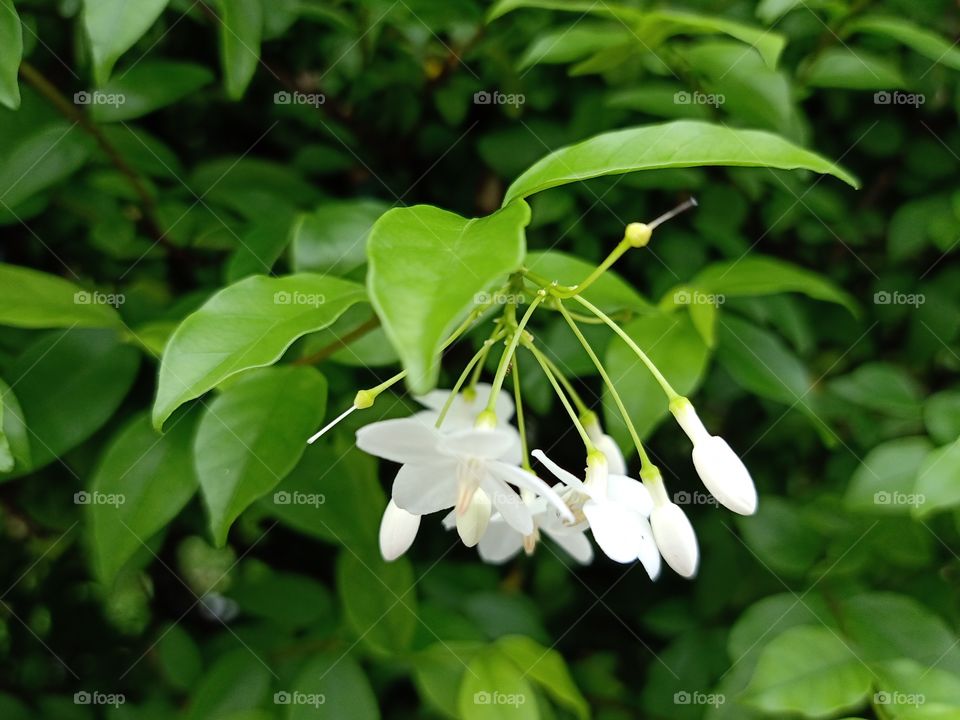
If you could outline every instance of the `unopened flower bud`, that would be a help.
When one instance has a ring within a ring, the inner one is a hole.
[[[420,517],[398,507],[391,499],[384,512],[379,531],[379,541],[381,553],[384,559],[389,562],[398,558],[406,552],[412,544],[417,534],[420,524]]]
[[[690,578],[696,574],[699,560],[699,552],[695,533],[689,520],[681,508],[672,502],[656,506],[650,515],[650,522],[656,543],[664,560],[676,572],[683,577]]]

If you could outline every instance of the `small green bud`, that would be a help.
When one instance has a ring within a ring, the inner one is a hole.
[[[475,428],[480,429],[494,429],[497,425],[497,416],[492,410],[483,410],[477,417],[475,424]]]
[[[637,248],[643,247],[647,245],[652,235],[652,229],[645,223],[634,222],[627,225],[624,236],[624,238],[632,247]]]
[[[353,405],[358,409],[366,409],[370,407],[374,404],[377,395],[367,390],[361,390],[357,392]]]

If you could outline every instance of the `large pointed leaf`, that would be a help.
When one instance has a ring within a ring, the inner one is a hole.
[[[0,324],[29,328],[86,327],[114,327],[122,325],[121,319],[110,302],[118,306],[122,301],[122,296],[98,292],[87,291],[62,278],[21,266],[0,264]]]
[[[220,0],[220,52],[227,94],[233,101],[242,98],[259,64],[264,9],[261,0]]]
[[[478,301],[478,295],[489,289],[495,281],[520,268],[525,252],[524,228],[530,219],[530,209],[524,201],[508,205],[492,215],[478,219],[468,219],[432,206],[419,206],[393,209],[382,216],[373,227],[368,242],[368,288],[373,305],[408,374],[408,384],[416,393],[426,393],[437,383],[439,349],[446,337]]]
[[[148,414],[139,415],[117,434],[103,455],[87,496],[95,565],[98,575],[109,584],[122,567],[156,533],[175,517],[194,494],[198,486],[192,460],[192,444],[196,415],[181,417],[168,433],[161,435],[151,427]],[[116,497],[118,502],[100,501]]]
[[[858,182],[851,174],[820,156],[793,144],[771,133],[753,130],[744,130],[692,120],[683,120],[604,133],[553,152],[533,165],[511,184],[506,193],[504,204],[556,186],[597,177],[646,170],[713,165],[805,169],[832,175],[857,188]]]
[[[222,546],[232,523],[247,507],[275,487],[296,465],[307,446],[305,439],[324,417],[328,384],[315,368],[288,366],[259,370],[231,385],[208,406],[200,422],[194,447],[194,461],[216,544]]]
[[[160,370],[157,395],[153,410],[153,423],[158,429],[180,404],[201,395],[229,377],[250,368],[268,365],[276,361],[295,340],[303,335],[327,327],[351,306],[365,298],[364,288],[356,284],[335,278],[309,274],[298,274],[282,278],[251,277],[219,291],[178,327],[166,345]]]
[[[138,41],[156,20],[168,4],[169,0],[85,0],[83,16],[85,26],[89,39],[94,68],[94,77],[98,86],[106,83],[117,60]]]
[[[18,82],[18,73],[23,49],[22,36],[22,26],[12,0],[0,0],[0,104],[16,110],[20,104],[20,96]]]

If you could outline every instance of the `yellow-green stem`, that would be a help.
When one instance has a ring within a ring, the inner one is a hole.
[[[521,460],[521,464],[524,469],[532,472],[532,468],[529,460],[529,452],[525,428],[525,421],[522,402],[518,364],[515,363],[512,376],[514,396],[515,408],[517,420],[518,431],[520,435],[522,456]]]
[[[589,411],[589,409],[575,389],[570,381],[551,358],[545,354],[543,354],[544,361],[549,365],[551,370],[559,380],[568,394],[571,398],[576,406],[579,413],[582,414]]]
[[[524,347],[530,351],[539,363],[544,373],[551,384],[564,407],[566,409],[583,441],[588,455],[595,451],[595,447],[577,415],[553,374],[545,357],[541,351],[533,345],[533,342],[524,342]]]
[[[458,395],[463,384],[473,368],[485,355],[490,346],[505,335],[505,331],[500,330],[490,337],[468,362],[451,391],[440,413],[436,422],[435,427],[440,428],[454,400]]]
[[[668,400],[673,400],[680,396],[672,387],[666,379],[641,348],[610,318],[590,302],[579,296],[574,296],[572,299],[579,303],[607,324],[615,333],[619,335],[634,352],[652,374],[667,396]]]
[[[633,423],[616,388],[596,354],[585,338],[571,315],[561,304],[559,310],[596,367],[611,395],[626,425],[637,450],[641,463],[641,470],[652,465]]]
[[[580,283],[568,288],[564,288],[558,287],[554,289],[553,294],[557,297],[564,298],[568,298],[576,296],[585,290],[613,265],[624,253],[632,247],[631,243],[624,237],[617,245],[599,265]]]
[[[503,383],[510,361],[514,355],[526,325],[536,308],[546,298],[546,292],[542,289],[533,300],[514,330],[507,347],[501,357],[492,385],[486,409],[490,412],[494,411],[496,400]]]

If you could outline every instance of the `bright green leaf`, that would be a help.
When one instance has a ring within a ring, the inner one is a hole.
[[[220,657],[204,676],[192,694],[185,716],[186,720],[210,720],[233,717],[233,713],[255,709],[268,701],[271,679],[271,671],[261,658],[249,648],[241,647]]]
[[[191,414],[181,417],[167,434],[161,435],[151,427],[148,415],[144,413],[136,417],[118,433],[104,452],[87,494],[89,519],[95,563],[99,577],[106,583],[111,583],[125,563],[180,512],[196,491],[198,483],[192,460],[192,445],[196,416]]]
[[[14,110],[20,107],[20,95],[18,81],[18,74],[23,48],[21,22],[15,8],[12,0],[0,0],[0,103]]]
[[[564,659],[560,653],[553,649],[544,647],[529,637],[518,635],[500,637],[495,643],[496,647],[514,662],[520,674],[539,684],[557,704],[571,711],[578,717],[584,720],[590,716],[589,705],[575,684]]]
[[[858,511],[876,514],[907,514],[921,502],[915,492],[915,485],[920,467],[932,450],[932,446],[928,439],[923,437],[908,437],[894,439],[874,447],[865,457],[852,476],[844,501],[847,506]]]
[[[435,385],[439,370],[438,355],[443,341],[479,300],[479,295],[521,266],[525,250],[524,228],[530,219],[530,209],[521,201],[506,206],[490,216],[469,220],[453,213],[425,205],[391,210],[382,216],[373,227],[368,242],[369,269],[367,279],[371,301],[408,374],[408,385],[415,393],[425,393]]]
[[[876,15],[864,15],[853,20],[844,29],[847,34],[862,32],[891,38],[907,46],[937,63],[941,63],[955,70],[960,70],[960,50],[953,41],[900,17]]]
[[[264,9],[261,0],[219,0],[220,53],[227,94],[234,101],[242,98],[259,64]]]
[[[601,176],[656,169],[717,165],[801,169],[830,174],[855,187],[859,185],[853,176],[820,156],[767,132],[734,128],[689,120],[626,129],[601,134],[553,152],[533,165],[511,184],[506,193],[504,204],[556,186]]]
[[[213,73],[205,67],[198,64],[163,60],[144,60],[120,75],[114,77],[101,88],[103,95],[113,95],[123,100],[115,104],[97,103],[90,106],[90,113],[93,120],[103,123],[134,119],[173,104],[212,82],[214,78]]]
[[[393,654],[409,649],[417,624],[417,599],[414,590],[414,574],[410,562],[404,557],[391,562],[384,561],[378,553],[361,557],[348,546],[340,554],[337,564],[337,587],[348,623],[361,642],[381,654]]]
[[[0,379],[0,473],[9,473],[16,469],[25,470],[31,466],[30,443],[22,409],[13,391],[6,382]]]
[[[119,57],[134,45],[154,23],[166,7],[170,0],[84,0],[83,20],[90,43],[90,49],[93,60],[95,82],[99,87],[107,82],[114,66]]]
[[[872,673],[847,644],[834,632],[823,627],[801,626],[788,630],[769,643],[760,656],[756,670],[747,689],[745,699],[746,703],[772,714],[787,714],[794,713],[810,718],[826,718],[842,711],[860,707],[871,691]]]
[[[153,410],[153,423],[158,429],[179,405],[204,393],[228,378],[247,369],[268,365],[276,361],[298,337],[328,327],[349,307],[365,298],[362,286],[335,278],[306,274],[299,274],[282,278],[252,277],[225,288],[213,296],[198,310],[183,321],[166,345],[160,369],[157,395]]]
[[[960,442],[959,438],[949,445],[930,452],[918,470],[915,491],[918,497],[918,503],[914,510],[917,515],[926,515],[937,511],[955,507],[960,503]]]
[[[356,200],[326,202],[311,213],[303,213],[298,216],[291,230],[291,260],[294,270],[331,274],[341,276],[346,274],[363,264],[366,260],[366,243],[374,223],[390,206],[378,200],[360,199]]]
[[[10,147],[0,151],[0,221],[10,218],[17,219],[11,211],[37,194],[69,177],[85,163],[91,153],[92,145],[91,139],[74,124],[65,121],[46,124],[18,138]]]
[[[855,50],[845,47],[827,49],[820,53],[808,67],[805,75],[807,84],[812,87],[837,88],[859,90],[890,90],[906,87],[906,81],[897,65],[890,59],[860,50]]]
[[[506,716],[518,720],[537,720],[539,716],[532,686],[505,654],[495,646],[491,646],[478,653],[470,662],[460,687],[458,704],[461,718],[465,720],[501,720]]]
[[[289,690],[284,689],[275,694],[275,703],[287,705],[283,720],[313,720],[318,717],[328,717],[340,720],[379,720],[381,716],[376,697],[364,672],[354,659],[340,652],[313,656],[297,676]]]
[[[960,437],[960,391],[952,390],[934,394],[927,398],[923,407],[923,418],[927,430],[935,441],[939,443],[949,443]]]
[[[248,506],[276,486],[296,464],[306,448],[305,440],[324,417],[327,389],[325,378],[313,368],[287,366],[257,370],[233,383],[207,407],[200,421],[194,447],[194,461],[208,513],[214,541],[219,546],[224,545],[230,525]]]
[[[95,291],[87,291],[60,277],[20,266],[0,264],[0,324],[30,328],[89,327],[115,327],[122,324],[118,314],[108,301],[115,300],[115,304],[122,302],[123,296]]]

